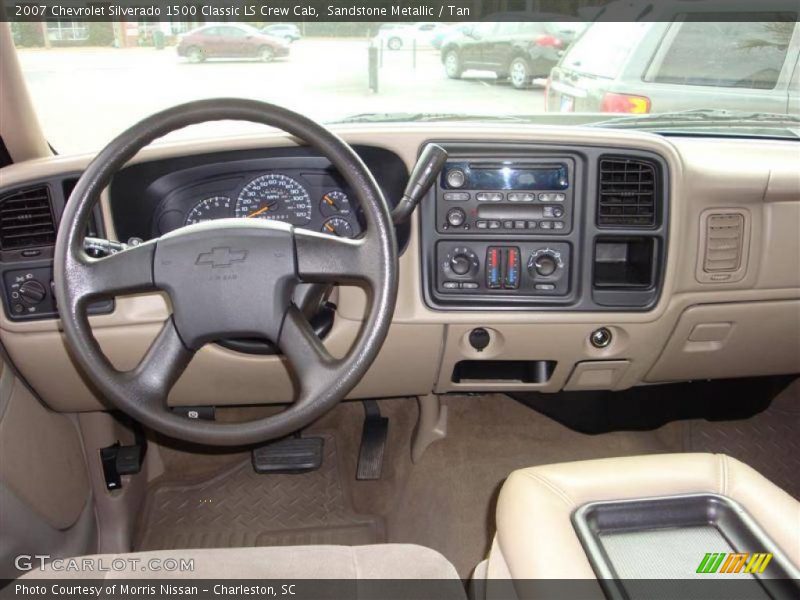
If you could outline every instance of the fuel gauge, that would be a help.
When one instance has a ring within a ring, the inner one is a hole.
[[[351,206],[348,196],[343,191],[335,190],[324,194],[320,202],[320,211],[324,217],[331,217],[336,215],[347,216],[351,214]]]
[[[323,224],[321,232],[345,238],[352,238],[354,234],[352,225],[346,220],[340,217],[332,217]]]

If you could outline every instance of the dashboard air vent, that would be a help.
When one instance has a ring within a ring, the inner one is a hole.
[[[620,158],[601,158],[600,165],[599,192],[597,218],[598,226],[610,228],[649,228],[656,225],[656,195],[657,189],[655,165],[650,162],[636,159]]]
[[[742,214],[734,213],[716,213],[708,216],[706,223],[706,249],[703,266],[704,272],[713,273],[731,271],[736,271],[741,264],[744,228],[744,218]]]
[[[48,186],[38,186],[15,191],[0,197],[0,250],[10,250],[40,246],[51,245],[55,242],[56,230]]]

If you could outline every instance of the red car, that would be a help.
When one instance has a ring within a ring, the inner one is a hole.
[[[241,24],[225,24],[204,26],[189,32],[181,37],[177,50],[179,56],[187,58],[190,62],[198,63],[210,58],[255,58],[267,63],[276,58],[288,56],[290,47],[282,40],[272,36],[264,34],[249,25]]]

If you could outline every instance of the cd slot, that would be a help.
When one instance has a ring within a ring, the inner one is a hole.
[[[524,170],[532,171],[539,170],[563,169],[565,165],[561,163],[519,163],[497,162],[469,162],[468,167],[472,170],[505,170],[506,172]]]
[[[478,219],[535,219],[552,218],[554,215],[552,211],[553,207],[546,207],[538,205],[502,204],[497,204],[493,205],[483,205],[478,207],[477,212]],[[546,208],[551,209],[548,216],[544,214]]]

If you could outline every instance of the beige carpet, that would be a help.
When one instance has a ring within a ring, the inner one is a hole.
[[[669,452],[679,450],[680,431],[669,427],[656,432],[614,433],[595,436],[576,433],[503,395],[489,395],[474,397],[451,396],[447,398],[449,414],[447,438],[431,446],[419,464],[415,465],[405,486],[399,490],[395,508],[387,517],[389,540],[396,542],[414,542],[439,550],[453,562],[462,577],[468,576],[477,563],[485,558],[495,531],[494,510],[497,495],[504,479],[513,470],[536,465],[594,458]]]
[[[449,414],[447,438],[432,445],[417,465],[410,462],[410,442],[419,409],[413,399],[381,400],[381,412],[391,419],[382,477],[379,481],[355,481],[355,474],[364,411],[360,403],[343,403],[309,429],[307,434],[335,432],[335,452],[326,456],[325,473],[338,472],[342,511],[359,525],[379,519],[385,524],[385,539],[381,528],[370,530],[385,541],[415,543],[437,549],[453,563],[462,577],[468,577],[475,565],[486,556],[494,531],[494,507],[501,484],[512,470],[536,465],[596,458],[684,451],[727,452],[762,469],[758,456],[768,455],[770,450],[787,442],[786,437],[796,430],[798,393],[788,400],[776,401],[770,410],[747,421],[723,423],[692,421],[673,423],[652,432],[618,432],[591,436],[575,432],[509,398],[499,395],[445,396]],[[202,489],[203,481],[222,480],[246,460],[247,454],[203,453],[196,449],[160,448],[166,471],[160,483],[152,487],[148,502],[152,503],[159,489],[186,490],[187,477]],[[795,483],[799,459],[792,460],[782,451],[781,466],[764,473],[786,487],[785,478]],[[269,495],[270,476],[238,472],[245,491]],[[271,534],[283,529],[294,535],[293,521],[272,523],[267,532],[244,513],[237,522],[265,532],[263,540],[283,539]],[[336,536],[341,519],[317,522],[314,539]],[[153,510],[149,511],[140,526],[139,541],[149,546],[147,531],[152,528]],[[304,490],[320,474],[285,475]],[[363,531],[351,538],[349,529],[341,538],[342,543],[358,543]],[[754,436],[766,433],[772,436],[767,445]],[[158,545],[170,544],[167,535]],[[281,500],[270,510],[280,510]]]
[[[309,545],[315,544],[360,545],[384,542],[383,521],[379,516],[355,514],[344,491],[343,476],[339,469],[334,434],[324,434],[324,459],[321,468],[299,476],[287,474],[256,474],[248,456],[211,477],[188,483],[181,481],[163,481],[149,490],[138,538],[135,544],[136,550],[159,550],[163,549]]]
[[[684,451],[723,453],[746,463],[796,498],[800,500],[800,407],[800,378],[774,399],[769,408],[747,420],[710,422],[702,420],[684,422]]]

